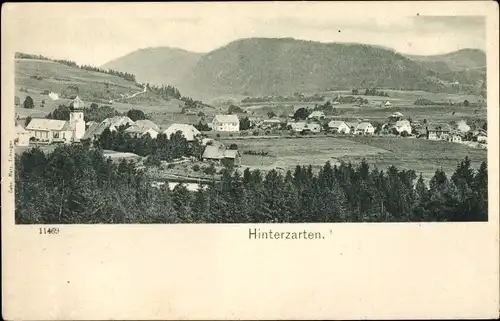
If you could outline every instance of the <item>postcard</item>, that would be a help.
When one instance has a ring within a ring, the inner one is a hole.
[[[498,175],[499,171],[498,8],[495,2],[291,2],[49,3],[6,3],[2,8],[2,286],[3,318],[20,320],[181,319],[357,319],[499,318],[499,239]]]

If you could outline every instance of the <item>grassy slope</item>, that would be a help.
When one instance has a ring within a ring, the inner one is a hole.
[[[51,100],[48,95],[41,95],[42,91],[47,90],[59,93],[60,97],[67,95],[73,95],[77,92],[69,90],[67,86],[78,86],[80,96],[88,106],[94,101],[100,105],[109,105],[108,100],[119,98],[121,94],[128,95],[141,91],[141,87],[134,83],[115,76],[97,72],[83,70],[79,68],[71,67],[50,61],[30,59],[16,59],[15,86],[15,95],[20,97],[21,104],[28,95],[34,99],[35,109],[16,108],[16,112],[23,118],[28,116],[35,117],[44,117],[61,104],[70,104],[70,99],[62,98],[56,101]],[[126,101],[114,102],[111,106],[120,112],[126,112],[131,109],[140,109],[149,114],[153,114],[153,120],[160,125],[169,125],[169,119],[178,120],[184,118],[179,114],[184,104],[183,102],[175,99],[167,101],[158,98],[151,91]],[[28,89],[28,93],[20,92],[21,87]],[[41,107],[41,101],[45,99],[45,107]],[[210,113],[211,109],[207,108],[203,112]],[[40,81],[32,76],[41,77]]]

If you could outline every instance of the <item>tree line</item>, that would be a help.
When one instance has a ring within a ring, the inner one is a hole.
[[[116,70],[99,68],[91,65],[79,65],[74,61],[62,59],[53,59],[46,57],[42,55],[34,55],[22,53],[16,53],[14,58],[21,59],[31,59],[44,60],[56,62],[71,67],[76,67],[85,70],[97,72],[104,73],[116,76],[124,79],[130,81],[135,82],[136,80],[135,75],[125,72],[121,72]]]
[[[113,150],[120,152],[128,152],[136,154],[140,156],[149,157],[149,163],[158,164],[160,160],[171,161],[183,157],[194,157],[200,160],[204,149],[199,141],[188,142],[181,132],[174,133],[169,137],[163,133],[159,133],[155,139],[148,135],[144,135],[136,137],[125,132],[126,126],[122,126],[115,131],[110,131],[108,127],[103,132],[98,139],[94,141],[93,146],[99,149]]]
[[[214,181],[205,188],[194,192],[190,191],[181,183],[171,190],[165,184],[159,188],[152,187],[153,178],[149,177],[131,161],[122,160],[118,163],[104,157],[101,149],[82,145],[57,146],[53,152],[46,155],[36,147],[16,156],[15,178],[16,186],[16,223],[52,224],[79,223],[257,223],[308,222],[368,222],[487,221],[488,196],[487,191],[487,167],[484,161],[477,171],[472,170],[468,159],[461,161],[450,178],[439,168],[427,187],[421,174],[418,178],[413,170],[400,170],[393,166],[386,171],[371,167],[364,161],[356,165],[348,163],[333,166],[328,162],[315,174],[311,166],[297,166],[295,170],[284,173],[272,170],[264,174],[258,170],[233,171],[223,170],[220,181]]]

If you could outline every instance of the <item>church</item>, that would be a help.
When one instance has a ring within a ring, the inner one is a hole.
[[[85,135],[84,106],[83,101],[77,96],[71,103],[72,108],[69,121],[40,118],[33,118],[26,127],[26,129],[30,134],[31,140],[48,143],[69,143],[80,140]]]

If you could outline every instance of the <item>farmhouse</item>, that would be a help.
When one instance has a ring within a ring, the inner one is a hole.
[[[136,121],[135,121],[134,125],[145,129],[152,129],[156,131],[156,132],[160,132],[160,127],[150,120],[138,120]]]
[[[407,134],[411,134],[412,132],[412,128],[410,122],[407,120],[399,120],[395,123],[394,127],[400,135],[402,132],[406,132]]]
[[[359,134],[359,135],[363,134],[367,135],[368,134],[374,134],[375,129],[371,123],[366,122],[362,122],[356,127],[355,134]]]
[[[241,153],[237,150],[229,150],[221,143],[214,141],[212,143],[206,146],[204,152],[202,156],[203,160],[209,161],[216,162],[220,164],[230,164],[236,166],[241,165]]]
[[[73,130],[70,126],[68,121],[49,119],[39,119],[33,118],[29,123],[25,129],[30,132],[32,137],[33,137],[38,141],[50,143],[55,142],[70,142],[73,137]]]
[[[354,134],[358,125],[358,122],[346,122],[346,124],[349,128],[350,129],[349,133],[353,133]]]
[[[391,102],[390,101],[386,101],[383,105],[383,106],[388,107],[392,106]]]
[[[318,133],[321,131],[321,127],[320,124],[314,123],[308,123],[304,121],[300,122],[297,122],[288,124],[292,127],[292,129],[293,131],[298,132],[310,131],[311,132]]]
[[[345,122],[341,121],[330,121],[328,124],[328,126],[333,132],[349,134],[351,130],[350,128]]]
[[[213,120],[212,123],[212,129],[215,131],[239,132],[239,120],[237,115],[216,115]]]
[[[126,129],[124,132],[129,134],[132,136],[137,138],[149,134],[152,139],[156,138],[159,133],[158,131],[152,128],[145,127],[134,124]]]
[[[108,118],[103,121],[103,123],[106,123],[113,126],[117,128],[121,126],[130,126],[135,124],[136,123],[129,118],[130,117],[124,116],[113,116],[115,117]]]
[[[308,119],[318,119],[316,120],[324,119],[325,117],[325,115],[323,111],[313,111],[308,117]]]
[[[196,137],[196,136],[201,135],[200,131],[199,131],[193,126],[188,124],[184,124],[177,123],[173,124],[163,132],[170,139],[171,135],[175,134],[175,133],[180,131],[187,141],[194,141]]]
[[[28,146],[29,144],[30,136],[30,132],[26,130],[20,125],[16,125],[15,130],[16,134],[15,145],[18,146]]]
[[[447,124],[431,124],[427,126],[426,131],[427,135],[427,139],[432,140],[446,140],[448,137],[451,130],[450,126]]]
[[[279,127],[282,122],[283,121],[278,118],[273,118],[269,119],[265,119],[262,123],[262,128],[266,128]]]
[[[486,131],[481,130],[476,132],[475,131],[474,135],[476,139],[476,141],[480,143],[487,144],[487,135]]]
[[[82,136],[82,140],[86,140],[88,139],[93,140],[98,139],[105,129],[109,129],[111,132],[116,131],[117,131],[116,127],[108,122],[104,121],[100,123],[93,123],[86,131],[83,137]]]
[[[448,139],[449,141],[457,143],[461,143],[463,139],[462,140],[462,136],[458,133],[453,133]]]

